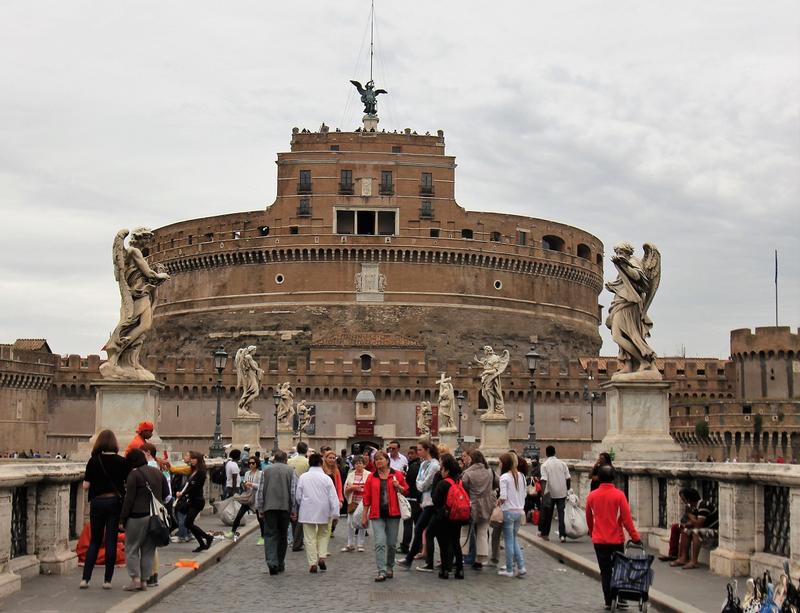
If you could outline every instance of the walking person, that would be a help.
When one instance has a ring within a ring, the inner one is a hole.
[[[334,450],[327,446],[322,453],[323,457],[323,471],[333,482],[337,497],[339,501],[339,508],[340,512],[344,501],[343,484],[337,460],[339,460]],[[338,523],[339,512],[331,521],[331,539]]]
[[[184,465],[180,466],[170,466],[171,480],[171,489],[175,494],[177,498],[177,493],[182,491],[188,480],[189,475],[192,471],[190,464],[190,459],[189,452],[184,452],[182,458]],[[191,537],[189,532],[185,525],[186,518],[186,514],[181,506],[177,504],[177,500],[173,506],[173,510],[177,527],[177,534],[171,537],[172,543],[186,542],[190,541]]]
[[[308,451],[308,444],[300,440],[296,447],[296,454],[291,457],[287,460],[287,464],[294,469],[297,480],[303,474],[309,470],[309,462],[307,457]],[[303,527],[295,518],[291,521],[292,535],[292,551],[301,551],[303,548]]]
[[[83,589],[88,588],[101,545],[105,537],[105,569],[103,589],[110,589],[116,562],[118,534],[123,497],[128,470],[125,459],[119,455],[119,446],[112,430],[103,430],[98,434],[85,469],[83,489],[88,491],[91,538],[79,587]]]
[[[285,571],[285,557],[287,549],[288,530],[291,520],[296,518],[294,513],[297,478],[294,469],[287,465],[287,453],[278,449],[273,458],[273,462],[264,469],[256,491],[255,508],[263,522],[265,541],[265,557],[270,576]]]
[[[209,549],[213,541],[213,536],[207,533],[194,523],[196,519],[205,506],[204,487],[207,471],[203,455],[195,451],[189,451],[189,458],[191,471],[183,491],[177,494],[178,500],[177,508],[186,514],[185,526],[198,542],[198,547],[194,549],[193,554]]]
[[[239,462],[241,458],[241,451],[238,449],[232,449],[228,455],[228,459],[225,463],[225,488],[223,498],[229,498],[238,493],[240,482],[241,472]]]
[[[593,491],[598,488],[600,484],[598,472],[600,467],[606,465],[613,467],[612,459],[609,453],[605,452],[600,452],[590,474],[591,479],[590,484],[590,491]]]
[[[325,560],[327,558],[331,521],[338,516],[340,503],[332,480],[322,469],[323,458],[314,452],[308,459],[310,469],[298,478],[295,503],[298,522],[303,526],[303,536],[310,573],[327,570]]]
[[[414,526],[420,515],[420,494],[416,486],[416,480],[418,475],[421,462],[417,453],[417,446],[413,445],[409,447],[407,455],[408,461],[408,465],[405,477],[409,490],[407,498],[411,507],[411,516],[403,521],[400,550],[403,554],[407,554],[409,550],[414,530]]]
[[[377,451],[373,459],[377,468],[368,478],[365,485],[363,501],[362,528],[366,529],[370,522],[373,535],[377,570],[376,582],[382,582],[393,577],[397,539],[400,522],[400,510],[398,493],[406,494],[408,489],[403,472],[391,469],[389,455],[382,451]]]
[[[153,565],[156,546],[148,530],[153,494],[161,503],[168,494],[168,486],[166,480],[160,470],[148,465],[144,452],[137,448],[128,451],[127,459],[130,470],[126,480],[126,492],[120,516],[120,524],[125,530],[125,545],[127,570],[132,582],[124,587],[125,591],[146,590],[145,581],[153,575]]]
[[[440,547],[441,568],[439,574],[440,579],[449,579],[449,573],[453,570],[455,579],[464,579],[463,568],[463,557],[461,549],[460,538],[463,522],[454,521],[449,515],[449,509],[447,504],[449,491],[461,478],[461,471],[457,460],[452,454],[446,453],[440,457],[440,470],[442,477],[432,494],[433,505],[436,511],[434,521],[436,525],[435,533]],[[433,549],[433,543],[429,542],[429,547]],[[455,570],[453,567],[453,561],[455,557]]]
[[[518,541],[518,533],[524,512],[524,505],[526,489],[524,477],[517,471],[516,462],[516,454],[506,453],[499,457],[501,467],[500,486],[500,495],[498,504],[503,512],[503,535],[505,548],[506,562],[505,567],[497,571],[499,576],[514,577],[514,562],[517,566],[516,577],[523,577],[526,573],[524,556]]]
[[[566,463],[556,457],[556,448],[550,444],[546,449],[547,460],[541,466],[541,482],[544,494],[541,516],[539,526],[539,536],[545,540],[549,540],[549,533],[551,528],[554,506],[557,512],[559,537],[561,543],[566,542],[565,512],[565,505],[567,493],[571,486],[569,470]]]
[[[632,519],[629,505],[624,493],[613,485],[614,469],[609,465],[602,465],[597,472],[600,486],[587,496],[585,512],[589,534],[592,540],[600,570],[602,587],[606,609],[610,610],[612,605],[611,584],[614,552],[625,552],[623,526],[634,543],[640,543],[640,536],[636,529]]]
[[[421,462],[416,482],[416,487],[420,494],[420,503],[421,509],[418,521],[414,527],[414,534],[411,546],[405,558],[398,562],[399,567],[410,569],[416,555],[422,548],[423,535],[433,519],[435,511],[433,507],[432,493],[435,477],[439,474],[440,466],[438,459],[439,455],[438,450],[430,441],[423,440],[418,443],[418,452]],[[421,569],[432,572],[434,566],[426,563]],[[428,547],[432,550],[434,545],[428,537]],[[430,560],[434,557],[431,553]]]
[[[496,505],[497,501],[494,491],[499,485],[496,474],[490,469],[482,452],[476,449],[469,452],[469,467],[461,474],[462,482],[470,498],[472,524],[464,527],[462,531],[462,539],[466,541],[465,548],[469,547],[470,540],[464,532],[474,534],[475,550],[475,558],[471,566],[477,570],[482,569],[489,557],[489,520],[493,509]]]
[[[356,456],[354,459],[354,468],[347,476],[345,483],[345,495],[347,504],[348,522],[348,532],[347,545],[341,549],[342,552],[352,552],[357,548],[359,552],[364,552],[365,529],[359,525],[356,525],[353,518],[355,510],[363,498],[365,484],[369,475],[365,469],[365,463],[362,456]]]
[[[242,482],[243,492],[237,499],[240,503],[240,507],[234,519],[230,531],[225,534],[225,538],[233,539],[236,535],[242,519],[246,513],[251,512],[255,513],[255,497],[262,475],[257,457],[253,456],[247,460],[248,470],[245,474]],[[264,526],[262,517],[256,513],[260,529],[260,536],[256,545],[264,545]]]

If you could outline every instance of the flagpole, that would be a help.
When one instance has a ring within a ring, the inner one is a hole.
[[[776,248],[775,253],[775,277],[774,281],[775,285],[775,326],[778,327],[778,253]]]

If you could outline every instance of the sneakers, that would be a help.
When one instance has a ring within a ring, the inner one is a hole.
[[[102,589],[106,590],[110,590],[112,589],[112,585],[111,582],[104,582],[102,586]]]
[[[412,564],[404,559],[399,560],[395,564],[399,567],[405,570],[410,570]],[[364,548],[360,548],[361,551]]]
[[[351,552],[355,551],[355,547],[351,545],[350,545],[343,547],[339,550],[342,552]]]
[[[227,539],[234,539],[234,538],[236,535],[236,533],[235,533],[231,531],[224,533],[223,537],[224,536]]]
[[[265,543],[265,541],[263,537],[259,537],[257,540],[256,544],[260,546],[263,546]]]
[[[566,543],[566,537],[562,536],[559,538],[560,542],[561,543]]]
[[[526,568],[523,567],[517,571],[517,577],[523,577],[527,572]]]
[[[510,571],[506,571],[505,569],[501,570],[498,570],[497,573],[498,576],[507,577],[514,577],[514,573]]]
[[[88,589],[89,585],[89,582],[85,580],[81,580],[79,584],[79,589]]]
[[[416,567],[415,570],[421,572],[426,572],[430,573],[434,571],[434,567],[426,564],[425,565],[419,566]]]
[[[361,546],[357,548],[357,551],[360,552],[364,552],[365,550],[363,546]]]

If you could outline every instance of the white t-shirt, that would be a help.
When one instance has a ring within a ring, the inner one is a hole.
[[[226,483],[226,487],[234,487],[234,475],[236,478],[236,486],[240,485],[241,481],[240,476],[240,469],[237,462],[232,460],[228,460],[225,465]]]
[[[546,492],[554,499],[565,498],[567,494],[567,480],[571,478],[566,463],[560,460],[555,456],[550,456],[541,466],[541,480],[547,482],[547,488]]]
[[[408,465],[408,460],[406,456],[401,453],[399,453],[396,459],[389,454],[390,467],[395,470],[402,472],[406,472]]]
[[[526,487],[525,478],[518,472],[516,484],[513,478],[513,474],[509,471],[501,475],[499,480],[500,486],[500,499],[505,501],[500,508],[504,511],[523,511],[526,494]]]

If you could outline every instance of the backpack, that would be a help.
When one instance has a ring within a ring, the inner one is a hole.
[[[450,483],[445,506],[447,517],[450,521],[466,523],[470,521],[471,515],[471,504],[469,496],[463,486],[461,480],[455,481],[449,477],[445,480]]]
[[[210,473],[210,478],[211,482],[215,484],[224,486],[226,482],[226,467],[228,462],[231,461],[226,459],[221,467],[214,468]]]

